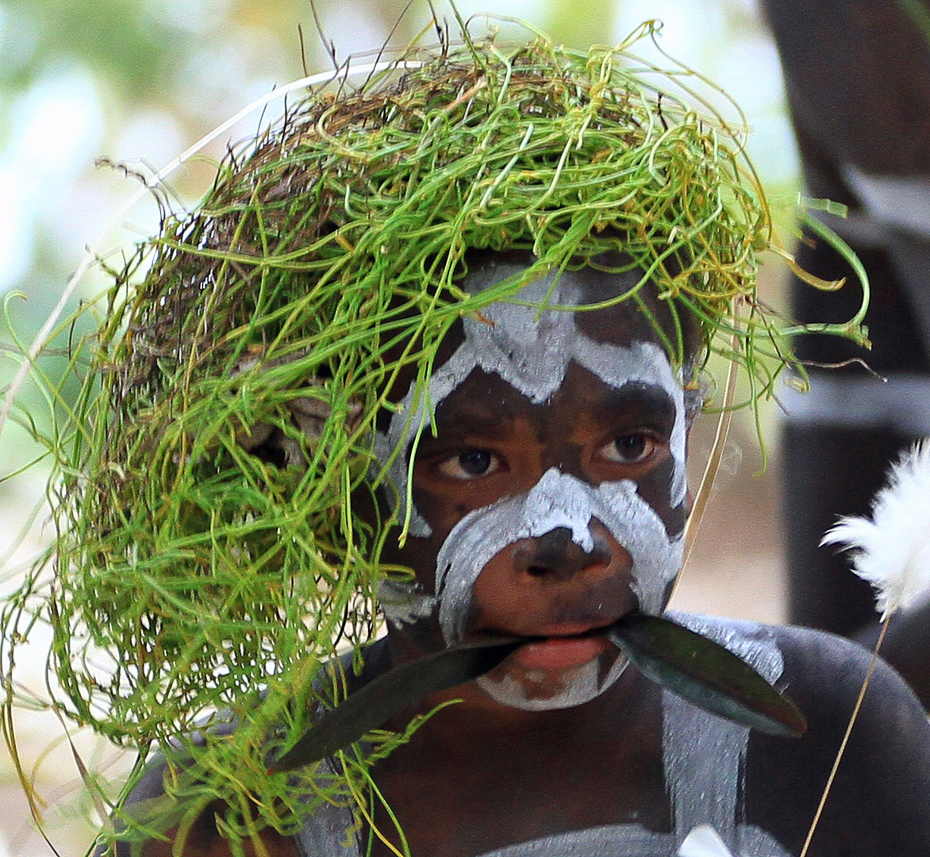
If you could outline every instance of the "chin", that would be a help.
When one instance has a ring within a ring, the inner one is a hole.
[[[601,658],[554,673],[540,670],[519,671],[509,670],[502,672],[496,670],[476,680],[478,684],[486,694],[499,704],[512,708],[529,711],[543,711],[565,709],[582,705],[598,697],[616,683],[630,662],[619,654],[606,665]]]

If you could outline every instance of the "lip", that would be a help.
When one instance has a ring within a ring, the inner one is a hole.
[[[581,666],[616,648],[607,637],[608,624],[594,627],[581,625],[552,627],[533,634],[523,634],[528,641],[505,660],[506,666],[529,670],[556,671]]]
[[[508,659],[512,665],[528,670],[542,670],[547,671],[562,670],[580,666],[594,660],[613,647],[605,635],[596,636],[559,636],[546,638],[541,642],[528,643],[517,650]]]

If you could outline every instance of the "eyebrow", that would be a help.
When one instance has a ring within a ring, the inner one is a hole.
[[[446,444],[462,443],[475,436],[491,439],[504,439],[511,433],[511,424],[518,417],[511,409],[491,408],[485,403],[468,403],[458,402],[451,408],[438,408],[435,418],[437,435],[428,430],[423,433],[420,442],[420,449],[426,452],[442,448]],[[531,407],[527,399],[527,417]]]
[[[626,383],[618,389],[605,384],[597,389],[598,396],[591,399],[591,411],[598,419],[614,418],[621,414],[628,415],[633,419],[647,419],[654,420],[670,430],[676,420],[676,404],[663,387],[651,383],[633,380]]]
[[[493,407],[486,401],[459,401],[444,409],[441,405],[436,414],[437,436],[425,431],[420,441],[420,452],[427,455],[442,451],[445,447],[466,444],[471,440],[486,440],[505,439],[511,434],[513,421],[522,417],[538,427],[546,422],[546,410],[552,407],[551,403],[535,405],[519,392],[519,400],[503,403],[496,399]],[[631,424],[645,424],[665,432],[672,432],[676,417],[676,404],[662,386],[632,379],[619,388],[611,387],[598,378],[598,383],[584,398],[583,407],[597,420],[605,422],[627,421]]]

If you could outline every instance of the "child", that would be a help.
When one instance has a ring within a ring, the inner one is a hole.
[[[106,543],[81,546],[96,568],[127,554],[125,583],[178,594],[128,621],[113,608],[99,624],[129,663],[113,704],[132,701],[121,727],[165,734],[145,710],[146,693],[161,703],[207,685],[214,701],[235,702],[233,734],[217,728],[163,747],[120,814],[132,827],[102,847],[147,855],[260,853],[313,856],[408,853],[415,857],[674,855],[690,829],[710,823],[736,855],[781,857],[800,853],[870,658],[846,641],[805,630],[678,616],[679,622],[721,642],[790,694],[809,722],[802,739],[766,737],[706,712],[645,679],[609,640],[605,628],[631,612],[664,611],[682,556],[689,501],[684,468],[688,429],[702,403],[697,379],[719,329],[740,342],[729,354],[770,380],[752,354],[757,336],[779,341],[754,299],[755,255],[768,241],[769,223],[725,130],[618,66],[618,51],[575,56],[541,41],[513,51],[491,43],[446,52],[394,84],[318,100],[240,163],[232,163],[201,212],[162,240],[162,250],[130,309],[128,333],[103,339],[112,370],[108,448],[91,480]],[[879,665],[810,850],[819,855],[930,854],[930,735],[920,707],[896,675]],[[307,729],[319,699],[347,694],[393,667],[457,644],[502,636],[528,638],[506,661],[478,680],[429,695],[385,725],[402,733],[422,714],[408,742],[373,740],[294,775],[265,775],[267,756]],[[389,633],[364,646],[362,587],[378,584]],[[356,657],[318,670],[340,621],[358,644]],[[172,474],[137,501],[106,493]],[[113,547],[128,530],[133,547]]]
[[[799,854],[867,666],[868,654],[838,638],[811,631],[681,616],[678,620],[724,643],[790,694],[808,718],[808,732],[800,739],[767,737],[711,715],[649,682],[597,630],[635,609],[661,613],[678,570],[688,502],[684,479],[684,449],[693,409],[652,325],[657,318],[671,336],[669,314],[650,288],[640,308],[634,301],[602,306],[634,286],[640,275],[603,273],[620,261],[598,257],[595,266],[533,281],[519,292],[519,303],[492,304],[447,336],[429,383],[436,432],[421,436],[413,470],[411,535],[404,546],[384,552],[416,573],[416,586],[388,593],[389,634],[369,649],[359,685],[389,667],[454,643],[496,635],[535,637],[484,678],[431,696],[389,725],[402,731],[411,717],[452,699],[462,700],[431,718],[401,747],[371,769],[383,805],[373,819],[389,843],[414,855],[672,855],[692,827],[707,822],[743,857]],[[930,845],[930,825],[923,810],[930,777],[930,740],[922,710],[899,678],[879,667],[810,852],[825,855],[919,855]],[[266,831],[270,854],[359,855],[366,852],[367,829],[350,845],[344,832],[354,828],[351,809],[325,806],[306,819],[293,851]],[[462,288],[480,291],[526,272],[532,258],[492,253],[469,271]],[[396,412],[384,435],[405,450],[410,441],[409,408]],[[190,835],[190,853],[227,853],[214,834]],[[603,307],[583,314],[538,308],[547,305]],[[410,405],[407,376],[399,378],[393,398]],[[395,854],[386,843],[374,839],[371,854]],[[684,318],[690,343],[696,344],[696,325]],[[394,466],[395,479],[402,483],[406,467]],[[152,843],[144,854],[170,853]]]
[[[421,714],[454,697],[464,701],[436,715],[371,773],[414,855],[672,854],[694,825],[710,822],[739,855],[799,854],[869,656],[839,639],[799,629],[774,628],[680,616],[685,624],[721,641],[790,693],[808,717],[808,734],[801,739],[769,738],[705,713],[645,680],[602,635],[589,635],[630,611],[661,612],[679,567],[682,531],[688,507],[684,473],[686,434],[693,411],[651,325],[658,318],[671,336],[667,310],[650,289],[642,308],[631,302],[602,306],[634,286],[639,274],[606,274],[619,263],[599,256],[592,267],[534,281],[519,293],[520,304],[494,304],[452,336],[455,349],[430,377],[436,434],[421,437],[413,470],[413,504],[419,530],[390,559],[414,568],[421,600],[408,613],[395,612],[382,657],[392,664],[449,644],[496,634],[544,638],[524,646],[484,678],[422,701]],[[897,677],[883,668],[836,782],[812,854],[919,854],[930,844],[930,826],[921,820],[930,750],[924,713]],[[466,277],[465,289],[483,289],[525,271],[528,261],[490,258]],[[299,840],[304,854],[326,853],[318,825],[310,824]],[[537,309],[545,303],[602,308],[577,314]],[[381,828],[400,847],[385,815]],[[392,725],[400,730],[412,711]]]

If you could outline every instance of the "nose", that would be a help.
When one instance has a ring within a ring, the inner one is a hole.
[[[615,559],[608,540],[600,531],[592,533],[593,547],[587,551],[573,540],[571,530],[559,526],[538,537],[521,540],[514,549],[513,560],[515,572],[538,578],[546,578],[556,581],[568,579],[588,569],[609,569]]]

